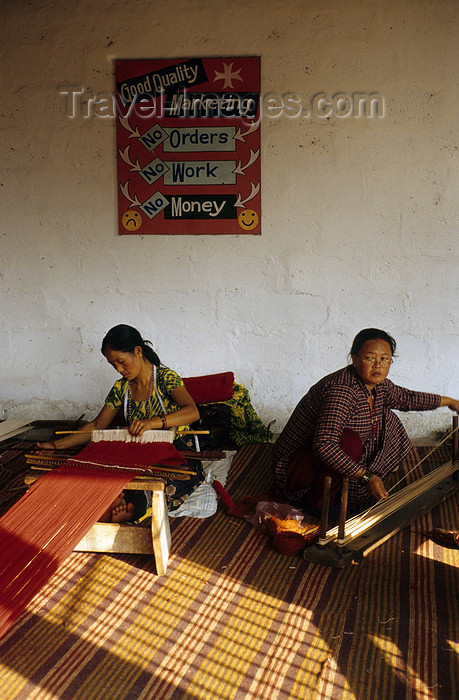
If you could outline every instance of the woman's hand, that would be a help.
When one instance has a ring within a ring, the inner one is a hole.
[[[160,429],[160,424],[158,427],[158,419],[161,423],[161,419],[156,418],[152,419],[136,419],[132,421],[128,428],[129,433],[134,436],[140,436],[147,430]]]
[[[373,475],[367,484],[366,487],[371,494],[378,500],[384,499],[388,497],[388,493],[386,489],[382,480],[377,476]]]
[[[66,450],[81,445],[87,444],[91,439],[91,430],[104,430],[110,425],[117,415],[117,410],[111,408],[105,405],[95,419],[81,427],[78,431],[69,434],[55,441],[37,442],[36,445],[38,449],[49,450]]]
[[[177,411],[167,414],[166,419],[168,429],[190,424],[199,419],[199,412],[194,401],[183,385],[175,389],[171,392],[171,396],[174,401],[179,407]],[[132,421],[128,428],[130,434],[136,436],[142,435],[144,431],[154,429],[158,430],[162,429],[163,423],[163,416],[157,416],[150,419],[136,419]]]
[[[459,400],[451,398],[451,397],[442,396],[440,406],[446,406],[451,409],[449,410],[455,411],[459,414]]]

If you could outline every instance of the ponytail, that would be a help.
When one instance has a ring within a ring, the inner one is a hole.
[[[158,356],[154,350],[153,350],[151,342],[148,340],[143,340],[141,345],[143,354],[150,363],[158,367],[160,366],[160,360]]]

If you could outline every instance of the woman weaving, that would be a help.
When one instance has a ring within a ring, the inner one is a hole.
[[[139,436],[146,430],[177,428],[187,429],[191,423],[199,419],[199,411],[178,374],[161,364],[149,341],[143,340],[139,332],[131,326],[120,324],[111,329],[103,340],[101,350],[107,360],[123,378],[117,380],[106,398],[104,406],[96,418],[84,426],[81,431],[54,442],[36,443],[40,449],[65,449],[89,442],[91,430],[103,430],[109,427],[122,412],[130,435]],[[106,522],[123,522],[142,516],[148,506],[142,492],[125,493],[105,512],[101,519]],[[169,510],[176,510],[200,484],[204,479],[200,461],[193,461],[193,475],[186,481],[167,480],[165,487],[166,502]],[[181,437],[173,442],[180,449],[193,449]],[[141,503],[135,502],[139,494]]]
[[[274,446],[273,465],[276,483],[287,500],[316,516],[320,515],[325,476],[332,476],[331,503],[338,503],[343,476],[349,478],[349,511],[358,512],[367,507],[372,501],[387,498],[388,494],[384,484],[385,477],[399,465],[412,446],[400,420],[392,411],[431,410],[444,405],[459,413],[459,400],[434,394],[412,391],[394,384],[387,378],[396,348],[395,340],[385,331],[371,328],[360,331],[355,338],[350,353],[352,364],[323,378],[301,399]]]

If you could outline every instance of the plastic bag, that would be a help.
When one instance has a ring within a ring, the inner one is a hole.
[[[288,504],[281,504],[273,502],[259,501],[253,514],[243,516],[256,528],[266,535],[272,538],[274,549],[283,554],[294,555],[299,553],[307,546],[311,545],[317,539],[319,531],[317,520],[300,510]]]
[[[313,518],[302,511],[288,504],[281,504],[274,502],[260,501],[256,506],[255,513],[250,515],[246,515],[245,518],[265,534],[272,536],[280,529],[287,529],[299,532],[312,522]]]

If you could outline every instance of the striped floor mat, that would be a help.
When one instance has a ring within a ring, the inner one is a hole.
[[[201,699],[368,699],[450,700],[459,696],[458,631],[459,550],[439,546],[422,534],[431,527],[458,528],[459,502],[455,496],[371,553],[362,563],[343,570],[329,568],[273,552],[269,540],[244,521],[228,517],[222,509],[208,520],[185,518],[172,522],[172,555],[166,576],[156,577],[153,562],[146,557],[73,553],[0,643],[0,699],[126,699],[130,700]],[[266,491],[270,483],[270,446],[245,446],[234,459],[227,487],[234,500]]]

